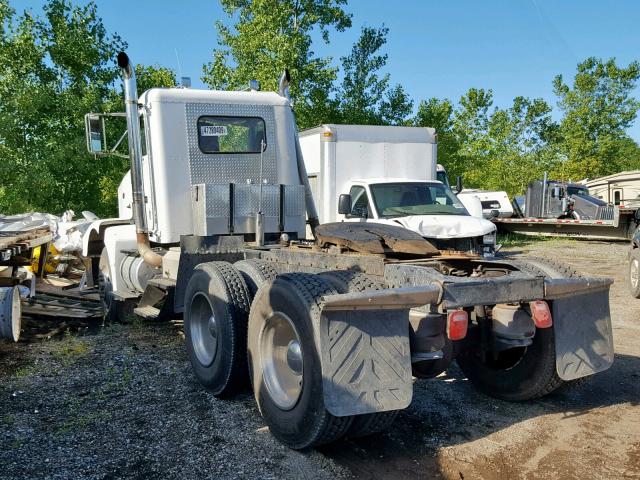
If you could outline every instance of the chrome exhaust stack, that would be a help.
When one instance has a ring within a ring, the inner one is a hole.
[[[318,215],[308,178],[308,176],[304,162],[299,140],[297,125],[295,118],[295,114],[293,114],[296,153],[296,157],[300,181],[304,187],[305,191],[305,206],[308,219],[308,223],[315,236],[315,230],[319,223]],[[290,74],[286,68],[279,80],[279,94],[284,97],[290,100],[290,94],[289,90],[290,80]]]
[[[129,150],[129,156],[131,165],[132,207],[133,218],[136,228],[136,237],[139,254],[144,261],[154,267],[161,267],[163,258],[151,249],[145,212],[145,199],[142,174],[142,155],[140,125],[140,118],[138,110],[138,102],[137,87],[134,66],[125,52],[119,52],[117,59],[123,78]]]

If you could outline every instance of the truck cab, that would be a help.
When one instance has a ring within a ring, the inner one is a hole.
[[[448,186],[437,180],[429,181],[389,178],[373,178],[352,181],[348,186],[348,193],[341,194],[338,203],[338,214],[344,222],[371,222],[402,226],[418,233],[442,250],[454,250],[479,254],[490,257],[495,254],[496,228],[492,222],[471,216],[462,203]]]
[[[481,201],[473,195],[456,195],[449,187],[445,169],[437,163],[437,137],[435,129],[424,127],[355,125],[326,124],[300,133],[300,147],[311,187],[318,206],[320,224],[335,222],[371,222],[402,226],[417,233],[439,248],[492,256],[495,251],[495,224],[483,219]]]

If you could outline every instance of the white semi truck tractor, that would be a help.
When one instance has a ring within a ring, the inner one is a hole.
[[[337,222],[363,222],[402,226],[417,233],[441,250],[454,250],[491,257],[496,251],[496,228],[493,223],[482,218],[482,207],[479,199],[474,196],[457,197],[447,184],[443,184],[437,176],[437,148],[435,130],[431,128],[397,126],[343,125],[327,124],[300,133],[300,143],[310,184],[317,204],[320,223]]]
[[[414,377],[434,377],[456,360],[471,382],[487,394],[516,402],[544,395],[569,382],[607,369],[613,361],[608,279],[566,277],[560,267],[539,262],[488,259],[468,251],[443,250],[419,234],[398,226],[356,222],[319,223],[298,139],[294,115],[288,97],[288,74],[282,76],[279,93],[252,91],[235,92],[182,89],[152,89],[137,97],[133,64],[124,52],[117,56],[124,80],[130,170],[119,190],[121,218],[95,221],[85,238],[84,255],[93,258],[105,308],[112,317],[122,316],[132,304],[135,314],[150,318],[183,314],[187,353],[197,378],[215,396],[227,398],[251,386],[261,415],[272,434],[289,447],[299,449],[331,442],[342,437],[371,434],[391,426],[398,412],[411,404]],[[86,115],[88,149],[95,155],[110,154],[105,135],[105,115]],[[313,238],[305,238],[306,222],[313,228]]]

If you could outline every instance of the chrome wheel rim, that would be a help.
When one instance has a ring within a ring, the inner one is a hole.
[[[274,403],[283,410],[291,410],[297,403],[302,391],[304,366],[303,361],[303,353],[299,336],[291,319],[285,314],[281,312],[275,312],[266,319],[260,337],[260,359],[263,381]]]
[[[200,363],[206,367],[210,366],[213,362],[216,356],[218,343],[218,325],[209,299],[204,293],[197,293],[192,299],[190,311],[190,335],[195,355]]]
[[[638,286],[640,279],[640,263],[637,259],[633,259],[631,263],[630,274],[630,280],[631,284],[634,289],[638,288]]]

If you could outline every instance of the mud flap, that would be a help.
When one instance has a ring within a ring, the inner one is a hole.
[[[552,300],[552,313],[554,329],[557,373],[561,379],[567,381],[594,374],[608,369],[613,364],[614,352],[609,303],[609,288],[612,282],[608,279],[585,279],[567,279],[545,280],[545,298]]]
[[[403,409],[410,404],[412,397],[411,355],[409,341],[409,308],[437,302],[441,293],[439,287],[425,286],[326,296],[324,300],[319,329],[319,335],[323,380],[323,394],[327,411],[336,416],[344,416]]]

